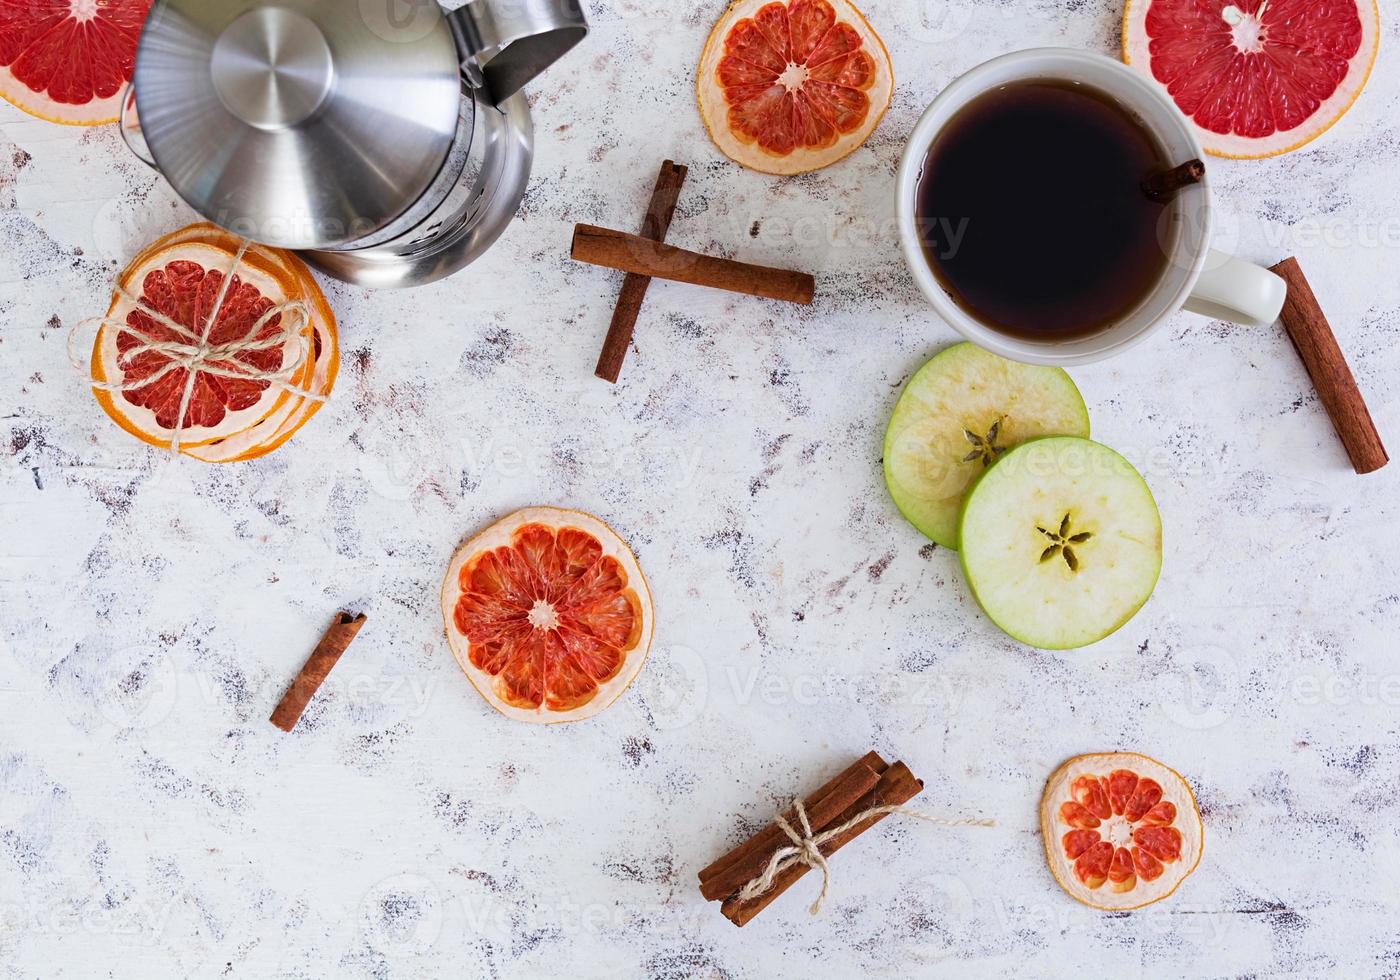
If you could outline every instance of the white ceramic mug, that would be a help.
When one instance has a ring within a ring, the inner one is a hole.
[[[903,155],[897,179],[897,215],[903,252],[914,278],[940,315],[966,338],[997,354],[1027,363],[1062,366],[1092,362],[1114,355],[1141,341],[1180,309],[1247,325],[1267,325],[1277,320],[1286,292],[1285,282],[1268,270],[1211,249],[1213,222],[1208,171],[1206,179],[1177,193],[1164,219],[1161,237],[1170,259],[1161,279],[1133,312],[1099,332],[1074,338],[1037,340],[1012,336],[983,323],[961,307],[935,278],[922,245],[915,212],[918,184],[928,152],[948,121],[971,100],[996,87],[1023,80],[1050,79],[1081,83],[1113,98],[1158,139],[1167,159],[1177,163],[1204,156],[1189,122],[1159,88],[1116,59],[1078,49],[1038,48],[1004,55],[974,68],[946,86],[917,123]]]

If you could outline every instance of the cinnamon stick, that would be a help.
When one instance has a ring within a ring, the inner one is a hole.
[[[923,788],[923,783],[915,777],[903,762],[895,762],[885,771],[874,789],[853,804],[830,823],[833,827],[855,818],[871,808],[887,805],[902,805],[918,794]],[[742,902],[735,896],[723,901],[721,912],[736,925],[741,927],[748,923],[810,870],[806,864],[798,863],[792,865],[776,876],[772,887],[761,895],[747,902]],[[822,855],[828,857],[875,825],[889,814],[879,814],[871,817],[820,847]]]
[[[1288,289],[1280,318],[1308,372],[1357,474],[1374,472],[1385,466],[1389,458],[1352,372],[1321,307],[1295,258],[1290,257],[1275,265],[1271,270],[1285,280]]]
[[[701,892],[706,900],[720,900],[730,896],[760,874],[776,849],[788,843],[788,838],[774,822],[700,872]],[[873,789],[888,766],[877,753],[871,752],[804,799],[804,808],[815,833],[833,825],[834,819]],[[800,826],[795,812],[790,810],[783,815],[794,828]]]
[[[638,318],[652,277],[630,271],[624,278],[610,326],[595,372],[596,376],[612,383],[616,383],[630,346]],[[672,221],[680,192],[689,168],[666,159],[662,164],[640,233],[644,238],[664,242]]]
[[[270,717],[270,723],[285,732],[291,732],[310,702],[366,621],[365,613],[352,617],[349,613],[341,612],[324,635]]]
[[[1200,182],[1205,177],[1205,164],[1199,159],[1192,159],[1172,169],[1150,175],[1142,183],[1143,192],[1155,201],[1167,201],[1183,188]]]
[[[814,301],[815,279],[807,274],[708,256],[619,231],[579,223],[574,232],[571,256],[578,261],[667,280],[682,282],[805,305]]]

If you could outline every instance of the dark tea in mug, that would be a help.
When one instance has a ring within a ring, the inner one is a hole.
[[[1145,177],[1171,168],[1156,140],[1133,115],[1104,93],[1083,85],[1059,80],[1026,80],[1005,84],[972,100],[947,122],[928,151],[918,186],[915,212],[925,255],[939,284],[962,309],[990,327],[1022,339],[1056,340],[1088,335],[1112,326],[1136,309],[1162,278],[1169,260],[1157,228],[1167,205],[1149,197],[1141,188]]]

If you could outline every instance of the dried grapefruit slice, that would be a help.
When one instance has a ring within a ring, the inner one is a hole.
[[[1159,83],[1195,125],[1205,151],[1224,157],[1255,158],[1285,153],[1309,142],[1328,129],[1350,108],[1365,84],[1378,51],[1379,15],[1375,0],[1128,0],[1124,15],[1123,60]]]
[[[847,156],[869,138],[890,103],[894,76],[886,48],[863,16],[848,0],[736,0],[721,18],[707,40],[698,69],[697,88],[701,116],[712,139],[726,155],[745,166],[766,173],[788,175],[823,168]]]
[[[1168,897],[1199,864],[1203,847],[1203,824],[1190,786],[1178,773],[1153,759],[1136,753],[1107,753],[1075,756],[1049,777],[1041,803],[1041,827],[1049,868],[1058,883],[1072,898],[1096,908],[1117,911],[1139,908]]]
[[[538,506],[514,513],[468,541],[456,552],[442,587],[442,604],[449,643],[462,669],[486,701],[507,717],[537,723],[578,722],[609,707],[636,678],[648,653],[654,624],[649,590],[634,556],[616,533],[596,517],[573,511]]]
[[[1,0],[0,13],[0,96],[28,113],[53,122],[76,125],[96,125],[115,121],[119,114],[121,91],[132,75],[140,33],[152,0]]]
[[[146,305],[192,332],[199,334],[217,305],[220,311],[207,336],[212,345],[243,340],[254,328],[263,348],[240,351],[212,364],[235,375],[194,369],[194,382],[180,429],[180,445],[185,450],[208,445],[247,430],[296,397],[272,381],[236,376],[238,372],[287,371],[287,383],[300,388],[314,377],[314,357],[297,366],[300,349],[290,338],[278,342],[283,320],[274,308],[289,302],[306,301],[317,310],[315,282],[287,265],[287,260],[259,247],[249,248],[225,291],[225,272],[232,268],[237,249],[231,243],[179,232],[165,237],[143,251],[125,270],[118,282],[127,295],[117,294],[94,344],[91,373],[98,383],[136,384],[149,377],[150,383],[116,393],[93,388],[100,405],[120,426],[150,444],[168,448],[174,435],[190,368],[181,364],[176,353],[137,349],[144,344],[188,340],[143,310]],[[308,343],[315,339],[310,322],[302,330]]]
[[[289,441],[324,405],[324,400],[333,390],[340,366],[337,323],[324,295],[307,266],[291,252],[269,247],[257,246],[259,257],[273,263],[287,275],[299,281],[303,295],[311,307],[310,327],[314,359],[294,383],[297,388],[320,395],[320,399],[295,395],[268,416],[243,432],[206,445],[185,450],[186,455],[208,462],[216,463],[246,461],[267,455]],[[181,230],[162,240],[166,246],[180,242],[198,241],[235,253],[242,243],[241,239],[210,223],[200,223]]]

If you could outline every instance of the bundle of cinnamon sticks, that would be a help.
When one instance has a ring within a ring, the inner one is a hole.
[[[923,784],[902,762],[888,764],[873,750],[802,801],[814,837],[829,828],[836,828],[870,810],[883,806],[905,804],[922,790]],[[796,863],[778,873],[769,889],[745,902],[738,895],[745,885],[762,876],[774,853],[791,842],[775,822],[699,872],[701,894],[709,901],[721,901],[721,912],[738,927],[747,924],[810,870],[806,864]],[[819,847],[823,856],[831,856],[889,814],[877,813]],[[800,825],[795,811],[784,815],[791,827]]]

